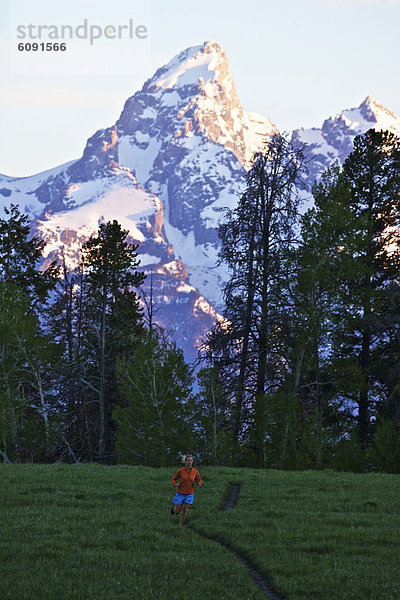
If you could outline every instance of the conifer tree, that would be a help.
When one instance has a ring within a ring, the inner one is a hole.
[[[358,405],[358,436],[365,449],[371,438],[373,414],[394,389],[389,382],[399,358],[399,346],[392,334],[399,329],[399,304],[400,244],[399,232],[400,188],[400,142],[398,137],[388,132],[370,130],[364,135],[355,138],[353,151],[340,169],[331,172],[314,190],[316,208],[314,213],[309,215],[308,231],[314,230],[315,247],[320,256],[325,255],[325,268],[331,279],[324,281],[325,293],[329,291],[330,305],[326,317],[330,320],[329,353],[331,360],[331,375],[338,397],[352,401]],[[317,239],[325,241],[318,245]]]
[[[282,376],[282,335],[286,324],[281,310],[285,305],[285,290],[287,286],[286,253],[294,243],[298,204],[294,186],[300,182],[305,167],[302,149],[293,148],[284,136],[276,135],[266,146],[264,152],[255,153],[252,167],[248,175],[248,185],[236,208],[228,213],[225,222],[220,228],[219,233],[222,243],[221,260],[227,264],[231,277],[224,290],[225,308],[223,314],[224,318],[210,334],[207,343],[209,356],[213,365],[223,372],[223,378],[230,387],[233,408],[232,423],[234,446],[234,453],[237,457],[244,432],[251,432],[257,466],[264,466],[265,416],[265,394],[277,386]]]
[[[335,441],[345,434],[348,415],[343,400],[338,393],[340,386],[332,361],[332,338],[335,327],[333,320],[337,306],[336,298],[340,277],[337,255],[343,241],[343,233],[353,226],[350,208],[343,200],[348,188],[344,178],[340,176],[340,167],[336,165],[326,171],[320,184],[314,188],[315,204],[301,217],[301,241],[289,257],[293,275],[290,285],[289,340],[285,357],[286,367],[285,381],[278,395],[271,404],[279,411],[279,406],[291,406],[299,416],[301,448],[295,444],[290,447],[297,456],[286,459],[321,468]],[[279,429],[279,421],[276,414],[270,421],[278,421],[273,427],[277,437]],[[285,416],[280,424],[284,428]]]
[[[400,254],[399,218],[400,210],[400,138],[387,131],[376,131],[371,129],[363,136],[355,137],[353,151],[344,163],[343,172],[349,191],[347,199],[357,225],[344,250],[347,259],[352,259],[355,269],[344,273],[342,301],[345,309],[341,316],[344,327],[338,330],[337,349],[339,355],[347,358],[356,353],[360,375],[360,383],[358,395],[358,418],[360,439],[364,445],[370,440],[372,407],[380,401],[381,387],[376,367],[381,352],[388,349],[386,343],[388,332],[399,324],[398,301],[394,311],[390,309],[389,294],[394,292],[399,296]],[[398,352],[386,357],[388,366],[398,359]]]
[[[114,439],[112,416],[112,411],[117,403],[117,386],[115,368],[117,356],[124,354],[133,355],[136,343],[142,332],[142,315],[136,290],[142,283],[146,276],[135,269],[140,265],[137,256],[137,245],[128,242],[128,231],[122,229],[119,223],[115,221],[101,224],[97,235],[90,238],[82,247],[82,262],[84,270],[84,289],[83,296],[84,308],[83,319],[85,352],[91,362],[95,367],[90,384],[97,394],[99,409],[98,455],[100,459],[111,459],[113,455]]]
[[[14,282],[19,288],[25,292],[30,299],[31,308],[42,312],[46,305],[49,293],[55,286],[59,275],[59,271],[54,260],[44,271],[40,269],[45,243],[36,236],[31,236],[31,230],[28,216],[22,214],[16,205],[11,205],[10,209],[4,208],[7,218],[0,219],[0,281]]]

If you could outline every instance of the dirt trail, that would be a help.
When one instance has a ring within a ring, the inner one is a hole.
[[[241,484],[231,484],[227,499],[226,500],[222,508],[223,511],[226,511],[234,509],[236,505],[240,491],[241,486],[239,485]]]
[[[254,567],[249,560],[222,540],[218,538],[210,537],[194,528],[194,531],[202,536],[219,544],[233,554],[246,568],[254,581],[269,600],[284,600],[283,597],[279,596],[271,587],[269,580]],[[232,510],[235,508],[240,492],[241,484],[231,484],[227,499],[225,501],[221,511],[227,511]]]

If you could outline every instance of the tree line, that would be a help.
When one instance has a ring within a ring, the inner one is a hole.
[[[220,259],[231,273],[224,290],[224,313],[208,333],[199,354],[196,389],[193,367],[186,364],[181,350],[156,325],[154,301],[143,293],[144,274],[140,272],[137,247],[116,221],[101,224],[98,231],[81,248],[79,267],[69,272],[64,259],[40,269],[45,243],[31,235],[28,218],[13,205],[0,222],[0,454],[4,461],[95,461],[156,466],[175,462],[179,452],[192,451],[203,463],[288,469],[331,468],[359,471],[370,469],[400,473],[400,139],[391,133],[371,130],[355,139],[353,151],[343,165],[334,164],[313,187],[313,207],[302,213],[299,192],[307,177],[307,164],[303,148],[294,148],[284,135],[276,135],[262,150],[254,155],[245,190],[234,209],[227,212],[219,231],[221,243]]]
[[[128,234],[117,221],[100,224],[99,230],[81,247],[79,267],[69,272],[64,259],[59,267],[54,261],[44,269],[39,269],[45,245],[40,239],[31,236],[28,217],[20,213],[16,206],[12,206],[0,222],[0,452],[4,462],[98,461],[113,465],[118,459],[136,464],[171,464],[181,449],[187,447],[191,430],[186,428],[185,405],[193,399],[191,369],[185,363],[182,352],[155,326],[151,302],[146,312],[138,299],[145,276],[138,269],[137,245],[128,242]]]

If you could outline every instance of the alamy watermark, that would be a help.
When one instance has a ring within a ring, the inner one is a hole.
[[[75,39],[88,40],[90,45],[94,45],[96,41],[103,39],[126,39],[146,40],[148,36],[148,27],[143,24],[137,24],[133,19],[129,19],[127,23],[115,25],[109,24],[104,26],[90,23],[88,19],[84,19],[81,24],[74,26],[68,24],[56,25],[35,24],[31,23],[27,25],[19,24],[16,28],[18,40],[40,42],[43,40],[62,42]]]

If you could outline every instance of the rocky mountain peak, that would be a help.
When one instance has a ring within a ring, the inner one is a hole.
[[[201,45],[188,48],[177,55],[168,63],[156,71],[156,73],[143,86],[142,91],[148,91],[162,89],[178,88],[199,83],[205,84],[212,80],[219,79],[223,79],[229,72],[229,66],[227,57],[220,45],[216,42],[208,41]]]
[[[376,122],[379,117],[379,113],[383,112],[386,110],[381,103],[380,103],[372,96],[368,95],[358,108],[359,108],[360,112],[367,121]]]
[[[262,117],[257,126],[259,131],[254,132],[254,121],[247,116],[240,103],[230,71],[227,56],[218,43],[209,41],[202,45],[189,48],[181,52],[146,81],[141,91],[129,98],[125,105],[118,123],[119,135],[135,136],[135,142],[144,143],[149,134],[153,139],[160,136],[172,139],[175,152],[193,144],[186,141],[194,135],[203,137],[230,150],[244,167],[254,149],[248,132],[266,135],[276,130],[268,119]]]
[[[377,129],[387,129],[399,135],[400,135],[400,118],[391,110],[382,104],[373,97],[369,95],[360,105],[359,108],[360,113],[366,121],[371,122],[371,126]]]
[[[245,182],[245,169],[253,152],[268,138],[276,132],[276,128],[266,117],[244,112],[236,92],[226,55],[217,42],[206,42],[202,45],[191,47],[180,53],[154,74],[135,95],[128,99],[117,123],[118,143],[105,153],[101,152],[95,164],[109,154],[110,160],[117,149],[117,163],[131,169],[142,186],[159,196],[165,207],[167,236],[172,237],[174,245],[185,247],[185,254],[180,255],[187,265],[188,249],[204,243],[219,244],[215,224],[219,219],[221,209],[234,203]],[[102,147],[108,147],[111,142],[101,138]],[[175,239],[178,230],[185,238]],[[193,259],[197,261],[198,255],[194,252]]]
[[[378,130],[389,130],[400,134],[400,119],[391,110],[386,108],[371,96],[367,96],[365,100],[356,108],[348,109],[344,110],[333,118],[327,119],[324,123],[322,129],[326,137],[330,137],[332,141],[337,142],[336,147],[343,144],[343,136],[353,136],[362,134],[372,127]],[[348,148],[346,147],[347,154],[351,151],[352,145]]]
[[[306,154],[310,161],[308,166],[310,183],[319,179],[323,172],[335,161],[343,163],[352,150],[354,137],[363,134],[371,128],[378,130],[388,130],[400,136],[400,118],[393,112],[384,106],[369,94],[358,107],[343,110],[338,114],[325,120],[321,128],[301,129],[295,130],[292,135],[292,140],[296,145],[307,144]]]

